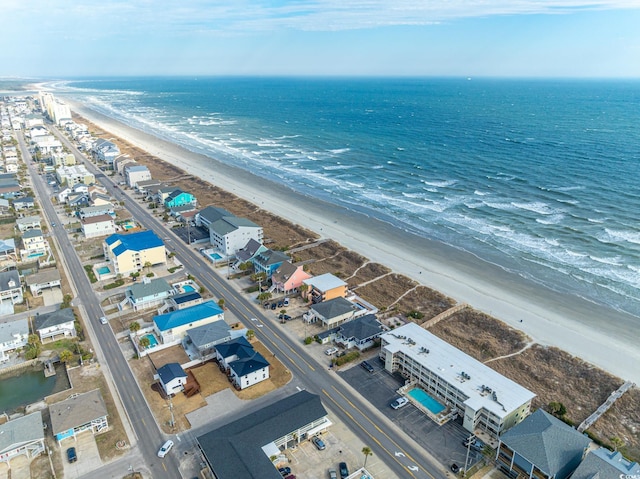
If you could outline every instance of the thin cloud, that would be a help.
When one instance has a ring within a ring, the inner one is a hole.
[[[425,25],[463,18],[503,15],[566,14],[581,10],[638,9],[638,0],[392,0],[285,0],[259,1],[225,0],[221,1],[195,0],[185,2],[140,0],[118,1],[59,1],[39,0],[27,2],[20,0],[4,0],[3,13],[6,19],[14,17],[31,18],[46,17],[66,25],[72,25],[81,30],[93,29],[103,24],[110,34],[127,34],[156,31],[166,34],[187,34],[193,31],[215,33],[246,33],[276,30],[327,31],[351,30],[403,25]]]

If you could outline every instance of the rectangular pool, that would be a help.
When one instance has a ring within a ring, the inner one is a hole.
[[[439,414],[447,408],[435,399],[429,395],[423,390],[419,388],[414,388],[408,392],[408,395],[419,403],[426,408],[435,415]]]
[[[157,346],[158,344],[157,340],[154,335],[149,333],[149,334],[144,335],[143,337],[148,339],[149,341],[149,348],[152,348]]]
[[[220,260],[223,258],[220,254],[213,252],[215,253],[209,253],[210,258],[215,261]]]
[[[109,274],[110,272],[110,268],[106,266],[105,266],[98,268],[98,274],[101,275]]]

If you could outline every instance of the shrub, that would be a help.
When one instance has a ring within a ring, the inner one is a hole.
[[[333,363],[337,366],[340,366],[349,362],[356,360],[360,357],[360,352],[358,351],[353,351],[346,354],[345,355],[334,359]]]
[[[312,344],[311,343],[315,340],[311,337],[309,336],[304,339],[305,346],[306,345]]]

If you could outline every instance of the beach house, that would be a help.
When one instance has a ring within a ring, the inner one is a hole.
[[[251,238],[261,244],[263,240],[263,229],[259,226],[247,219],[237,217],[222,208],[217,208],[212,206],[208,206],[199,212],[196,216],[196,225],[205,227],[209,230],[210,242],[214,248],[221,252],[225,256],[234,256],[236,251],[244,247]]]
[[[313,323],[319,321],[328,329],[332,328],[340,324],[350,321],[355,318],[359,310],[355,304],[342,297],[338,297],[325,301],[316,303],[312,305],[307,313],[302,317],[306,322]]]
[[[83,165],[75,165],[73,166],[64,166],[60,167],[55,170],[57,179],[60,185],[67,185],[69,188],[79,183],[86,185],[95,184],[95,176],[87,170],[87,168]]]
[[[40,229],[41,225],[41,218],[38,216],[27,216],[29,217],[18,218],[16,221],[16,226],[20,232],[24,232],[31,229]]]
[[[178,343],[184,338],[188,330],[206,324],[224,320],[224,314],[222,309],[213,301],[208,301],[192,307],[178,310],[153,317],[154,329],[164,344]]]
[[[221,370],[225,371],[234,386],[240,390],[265,380],[269,378],[269,363],[259,352],[255,351],[245,337],[240,337],[216,346],[216,357]]]
[[[81,228],[82,232],[86,238],[94,238],[114,234],[116,231],[116,226],[112,216],[108,214],[87,217],[81,220]]]
[[[303,283],[304,280],[311,278],[311,275],[305,272],[302,265],[296,266],[289,261],[285,261],[271,274],[272,288],[277,292],[287,294],[294,291],[297,291]]]
[[[19,272],[16,270],[0,271],[0,303],[6,303],[10,305],[20,304],[24,301],[21,282]]]
[[[0,463],[8,463],[15,458],[21,455],[26,456],[26,465],[32,459],[45,452],[45,441],[42,412],[38,410],[29,414],[14,418],[0,425]],[[3,467],[6,470],[11,470],[11,466]]]
[[[526,418],[499,437],[499,445],[496,451],[496,460],[500,469],[510,477],[519,476],[540,479],[567,479],[576,470],[586,454],[591,441],[587,436],[580,433],[570,426],[539,408],[538,410]]]
[[[268,250],[268,248],[259,242],[253,239],[250,239],[243,248],[236,251],[236,261],[233,265],[234,269],[238,269],[242,263],[249,263],[253,264],[253,259],[259,254]]]
[[[23,247],[20,251],[22,261],[39,257],[48,253],[49,249],[48,243],[40,229],[29,229],[23,233],[22,238]]]
[[[611,451],[605,448],[601,447],[589,452],[571,476],[571,479],[606,479],[635,478],[640,477],[640,465],[636,462],[629,461],[618,451]]]
[[[39,269],[37,273],[32,274],[25,277],[25,284],[29,289],[31,293],[34,297],[41,295],[44,289],[61,288],[61,278],[59,270],[55,268],[47,268],[45,269]]]
[[[0,261],[9,260],[17,261],[17,257],[15,244],[15,240],[12,238],[8,238],[6,239],[0,239]]]
[[[280,251],[268,249],[255,255],[252,261],[255,273],[265,273],[267,279],[270,279],[275,271],[281,267],[283,263],[290,260],[289,256]]]
[[[305,298],[311,298],[312,302],[316,303],[340,297],[344,298],[347,294],[347,283],[334,275],[330,272],[304,280],[303,282],[308,288],[305,294]]]
[[[157,377],[166,395],[171,396],[184,390],[184,386],[187,381],[188,375],[178,363],[169,363],[157,369]]]
[[[367,314],[342,323],[339,327],[336,336],[335,342],[341,345],[346,349],[354,347],[361,351],[365,350],[374,346],[375,342],[385,331],[382,325],[378,320],[374,314]]]
[[[147,230],[136,233],[126,234],[114,234],[105,239],[103,246],[104,254],[107,261],[111,262],[115,274],[127,275],[134,272],[139,272],[148,265],[152,266],[167,263],[166,252],[164,244],[160,238],[151,230]]]
[[[172,209],[179,207],[188,205],[195,206],[197,202],[196,197],[192,194],[184,191],[180,189],[174,189],[164,200],[164,204],[165,208]]]
[[[164,278],[157,278],[151,279],[145,277],[142,282],[138,282],[131,285],[125,290],[125,297],[134,311],[148,309],[163,304],[165,300],[173,294],[174,290]]]
[[[49,406],[50,417],[53,434],[59,445],[64,439],[71,438],[76,438],[77,435],[89,430],[95,435],[108,430],[108,412],[100,390],[96,389],[85,393],[71,395],[68,399],[62,401]]]
[[[124,168],[124,173],[128,187],[135,188],[138,182],[143,181],[147,181],[151,179],[151,173],[147,167],[143,165],[133,164],[127,164]]]
[[[25,347],[28,341],[29,329],[28,319],[15,319],[4,322],[0,322],[0,362],[6,362],[9,358],[7,353]]]
[[[115,158],[121,154],[120,150],[116,144],[108,140],[102,139],[96,139],[92,146],[91,151],[95,159],[100,162],[104,163],[112,168]]]
[[[215,322],[202,325],[188,330],[187,335],[183,341],[183,346],[186,352],[194,348],[195,356],[203,360],[207,360],[215,357],[216,350],[216,346],[246,335],[247,329],[245,328],[235,329],[231,327],[224,321],[215,321]]]
[[[72,308],[64,308],[48,313],[42,313],[37,315],[33,321],[33,328],[36,334],[38,334],[42,343],[68,337],[76,337],[75,320],[75,316]]]

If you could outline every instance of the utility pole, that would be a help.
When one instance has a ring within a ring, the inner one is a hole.
[[[467,449],[464,467],[463,470],[463,474],[466,474],[467,470],[468,463],[470,451],[471,446],[475,438],[475,435],[471,434],[467,440]]]

